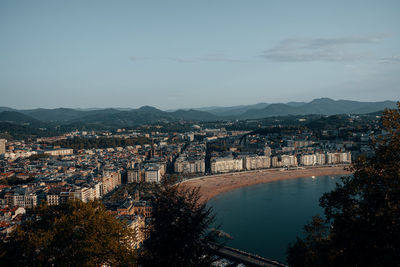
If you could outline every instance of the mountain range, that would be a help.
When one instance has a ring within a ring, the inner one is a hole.
[[[54,123],[63,125],[72,124],[103,124],[117,127],[162,122],[189,121],[241,120],[250,119],[257,119],[274,116],[301,115],[315,114],[324,115],[347,114],[365,114],[384,110],[386,108],[396,108],[396,101],[364,102],[345,100],[334,100],[327,98],[314,99],[310,102],[299,102],[277,103],[270,104],[266,103],[260,103],[252,105],[244,105],[228,107],[209,107],[193,109],[184,109],[164,111],[147,105],[137,109],[122,109],[118,108],[98,109],[77,109],[67,108],[45,109],[41,108],[35,109],[23,109],[19,110],[6,107],[0,107],[0,122],[4,122],[42,127],[46,123]]]

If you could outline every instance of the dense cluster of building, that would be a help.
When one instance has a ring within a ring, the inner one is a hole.
[[[371,132],[355,133],[354,140],[324,139],[310,132],[302,132],[285,134],[272,132],[267,134],[251,134],[247,131],[227,131],[223,127],[215,129],[203,129],[198,125],[193,125],[192,131],[186,133],[150,132],[128,132],[122,129],[114,133],[106,132],[81,132],[77,131],[62,136],[38,139],[37,142],[0,140],[0,180],[7,181],[11,179],[24,185],[10,185],[3,183],[0,188],[0,231],[7,234],[20,220],[21,214],[45,201],[50,205],[58,205],[71,199],[77,199],[85,202],[96,199],[101,199],[124,183],[143,182],[158,183],[173,175],[185,178],[221,173],[276,168],[308,167],[325,165],[348,164],[361,153],[369,153],[368,146]],[[80,149],[64,148],[53,145],[54,141],[76,138],[121,138],[148,137],[148,143],[123,147]],[[142,202],[137,198],[129,198],[125,202],[110,206],[110,211],[120,218],[130,222],[131,229],[139,229],[151,214],[151,203]]]

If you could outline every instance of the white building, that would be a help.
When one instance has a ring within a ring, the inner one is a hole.
[[[292,155],[283,155],[281,156],[282,166],[287,167],[291,167],[296,166],[298,165],[297,158],[296,156]]]
[[[316,156],[316,164],[318,165],[322,165],[326,164],[326,155],[324,154],[317,153],[315,154]]]
[[[292,155],[283,155],[279,156],[274,156],[271,161],[272,163],[272,167],[293,167],[298,165],[297,158],[296,156]]]
[[[151,167],[147,167],[144,172],[145,177],[145,181],[147,182],[154,183],[159,183],[161,180],[161,168],[157,166],[149,166]]]
[[[73,154],[73,149],[56,149],[52,150],[48,150],[44,151],[44,155],[45,154],[53,156],[73,155],[71,154]]]
[[[271,161],[269,156],[248,156],[243,158],[243,168],[247,170],[253,170],[266,168],[270,168],[271,165]]]
[[[328,153],[330,152],[326,153],[326,163],[329,164],[350,163],[351,163],[351,152],[346,152]]]
[[[317,156],[315,154],[311,154],[309,155],[304,155],[300,156],[300,164],[304,166],[312,166],[317,164]]]
[[[205,162],[204,158],[198,159],[189,159],[181,157],[176,160],[176,161],[174,165],[174,171],[177,173],[204,173],[205,171]]]
[[[243,170],[243,159],[234,159],[230,157],[225,157],[223,158],[213,158],[211,161],[211,173],[221,173],[228,172],[239,171]]]

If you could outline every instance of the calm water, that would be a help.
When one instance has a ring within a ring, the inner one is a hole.
[[[305,178],[273,182],[246,187],[222,194],[209,201],[217,216],[216,224],[221,225],[221,229],[231,235],[233,239],[228,241],[227,245],[260,255],[286,264],[286,257],[285,252],[289,243],[295,241],[296,236],[301,236],[304,224],[310,221],[312,216],[316,214],[323,214],[322,209],[318,206],[319,200],[323,193],[330,191],[335,188],[335,183],[340,181],[339,176],[322,176],[314,178]]]

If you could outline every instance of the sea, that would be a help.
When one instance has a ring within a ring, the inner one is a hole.
[[[221,194],[211,199],[208,203],[212,208],[216,216],[215,226],[219,226],[219,229],[230,235],[233,239],[228,239],[226,245],[265,257],[282,263],[286,263],[286,252],[288,245],[296,240],[296,236],[300,237],[304,236],[303,228],[305,224],[311,221],[312,216],[318,214],[323,216],[323,210],[319,205],[319,199],[326,192],[332,191],[340,180],[341,175],[334,176],[322,176],[278,181],[245,187]]]

